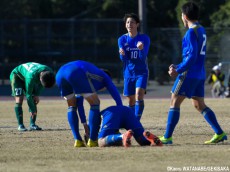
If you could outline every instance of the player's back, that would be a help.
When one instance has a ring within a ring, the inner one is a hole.
[[[192,78],[205,79],[205,67],[206,49],[206,43],[207,39],[206,34],[204,27],[198,24],[188,30],[185,36],[185,39],[191,39],[188,41],[192,42],[196,42],[197,44],[196,51],[194,54],[196,57],[196,59],[189,69],[187,75],[188,77]],[[185,52],[184,50],[183,55],[189,51],[185,48],[184,47]],[[188,50],[191,51],[195,51],[192,49]],[[191,36],[192,35],[194,36]],[[189,48],[189,45],[188,46]]]
[[[59,84],[63,83],[61,82],[66,82],[71,83],[71,84],[74,88],[75,93],[77,94],[86,93],[90,93],[95,92],[102,89],[103,88],[112,83],[112,82],[108,75],[100,69],[98,68],[94,65],[88,62],[87,62],[79,60],[77,61],[70,62],[62,66],[58,71],[56,75],[56,82]]]
[[[94,65],[91,63],[85,61],[79,60],[78,61],[74,61],[67,63],[62,66],[61,67],[59,70],[64,71],[67,73],[69,72],[73,72],[78,70],[82,70],[86,72],[88,71],[92,73],[100,73],[100,69],[99,69]]]
[[[110,120],[115,119],[117,120],[112,120],[117,122],[119,121],[120,128],[127,128],[128,126],[128,129],[135,128],[135,126],[139,126],[140,125],[138,120],[136,118],[133,110],[126,106],[111,106],[101,111],[101,115],[102,115],[104,119],[106,115]]]
[[[52,71],[50,67],[41,64],[32,62],[27,62],[29,63],[25,63],[20,65],[13,69],[15,70],[12,71],[12,75],[14,73],[18,75],[20,78],[24,80],[26,78],[33,78],[39,75],[41,71],[47,70],[48,71]],[[37,79],[39,79],[38,77]]]

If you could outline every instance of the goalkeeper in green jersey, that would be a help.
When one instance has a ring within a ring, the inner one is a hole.
[[[23,123],[23,112],[22,107],[24,96],[25,95],[26,96],[30,114],[30,125],[29,129],[32,130],[42,130],[40,127],[35,124],[36,119],[37,115],[37,105],[39,102],[39,97],[38,97],[43,89],[44,88],[51,88],[55,83],[55,75],[51,68],[47,66],[38,63],[30,62],[28,63],[22,64],[13,69],[13,70],[10,75],[10,78],[12,90],[12,94],[15,98],[15,111],[18,123],[18,130],[21,131],[27,131]]]

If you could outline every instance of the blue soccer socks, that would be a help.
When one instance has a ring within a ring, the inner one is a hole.
[[[76,111],[76,107],[74,107],[70,106],[69,108],[68,106],[67,118],[68,116],[68,121],[70,126],[75,140],[82,140],[81,136],[79,132],[79,121],[78,116]]]
[[[205,119],[211,126],[215,133],[219,135],[223,133],[223,131],[218,123],[214,112],[208,107],[206,107],[202,112],[201,114],[203,115]]]
[[[114,135],[109,135],[105,137],[105,142],[106,146],[121,146],[122,144],[122,134],[112,134]]]
[[[100,126],[101,120],[100,113],[100,109],[99,105],[91,105],[89,113],[89,121],[90,135],[90,139],[94,141],[98,139],[98,134]]]
[[[135,104],[135,115],[138,120],[140,120],[144,109],[144,100],[137,100]]]
[[[170,138],[171,137],[176,126],[179,120],[180,116],[180,108],[170,108],[168,114],[168,118],[166,130],[164,137],[166,138]]]

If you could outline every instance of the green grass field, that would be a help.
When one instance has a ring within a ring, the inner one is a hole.
[[[190,100],[186,100],[181,107],[181,117],[173,136],[174,144],[169,146],[157,147],[140,147],[133,138],[132,142],[133,146],[129,148],[119,147],[93,148],[73,148],[74,141],[66,117],[66,102],[60,98],[53,100],[41,99],[38,108],[38,113],[37,124],[43,128],[43,131],[33,132],[30,131],[22,133],[18,132],[16,118],[14,112],[14,103],[13,99],[6,101],[0,100],[0,172],[22,171],[25,172],[65,172],[72,172],[76,171],[83,172],[96,172],[115,172],[119,171],[123,172],[138,172],[189,171],[197,171],[202,168],[211,169],[215,171],[222,169],[230,171],[230,143],[229,141],[216,145],[203,145],[204,141],[211,139],[214,133],[210,127],[205,121],[202,115],[197,112],[192,106]],[[169,105],[169,99],[145,99],[145,109],[141,121],[144,127],[157,135],[161,135],[164,133],[167,119],[167,113]],[[230,122],[229,99],[207,99],[206,102],[215,112],[218,120],[225,132],[229,135],[230,131]],[[26,127],[28,127],[29,121],[29,117],[27,105],[25,100],[23,107],[24,111],[24,122]],[[109,99],[101,99],[101,109],[114,104],[113,100]],[[85,108],[88,113],[89,106],[85,101]],[[82,127],[80,124],[81,133],[83,133]]]

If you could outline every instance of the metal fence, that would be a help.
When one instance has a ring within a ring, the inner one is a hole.
[[[89,61],[101,67],[109,68],[119,83],[122,77],[122,65],[119,58],[117,43],[118,37],[126,32],[123,21],[116,19],[99,19],[95,20],[91,19],[78,20],[72,19],[57,19],[33,20],[25,19],[23,20],[0,20],[0,74],[1,84],[7,84],[6,80],[9,78],[10,71],[16,66],[22,63],[32,61],[45,64],[56,70],[62,65],[67,62],[79,59]],[[184,30],[183,32],[177,28],[148,28],[147,33],[151,39],[151,44],[148,57],[150,73],[150,79],[154,79],[162,83],[169,81],[167,70],[169,64],[179,62],[181,57],[181,41]],[[215,65],[222,61],[228,62],[229,61],[228,53],[230,49],[229,43],[230,37],[230,29],[222,29],[215,31],[211,28],[206,28],[208,37],[209,38],[207,53],[207,72]]]

